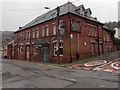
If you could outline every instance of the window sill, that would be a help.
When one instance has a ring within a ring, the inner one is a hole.
[[[32,53],[35,54],[39,54],[37,53]]]
[[[54,56],[57,56],[57,55],[54,54]],[[59,55],[59,56],[63,56],[64,55]]]

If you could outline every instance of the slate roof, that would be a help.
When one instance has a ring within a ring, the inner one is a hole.
[[[10,38],[10,39],[3,42],[2,45],[2,46],[6,46],[11,42],[13,41],[13,38]]]
[[[18,31],[28,28],[33,26],[44,22],[48,20],[53,19],[56,17],[57,17],[57,12],[56,8],[46,13],[39,16],[26,25],[24,26],[20,29]],[[76,15],[80,16],[89,20],[91,20],[95,22],[100,23],[99,21],[91,17],[91,18],[81,15],[77,12],[76,11],[76,10],[79,6],[78,7],[73,4],[69,2],[70,11],[69,12]],[[68,13],[68,3],[65,4],[60,6],[60,13],[59,14],[60,16]],[[83,8],[83,5],[82,6]],[[17,31],[16,30],[16,32],[17,32]]]
[[[44,38],[40,38],[36,40],[33,45],[49,45],[50,43]]]
[[[85,12],[85,8],[84,5],[81,5],[79,6],[75,9],[83,8]]]

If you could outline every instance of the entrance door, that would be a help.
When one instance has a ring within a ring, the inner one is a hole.
[[[48,62],[48,47],[43,47],[43,60],[44,62]]]
[[[14,48],[12,46],[12,59],[14,59]]]
[[[26,48],[26,59],[29,60],[30,48],[28,45]]]

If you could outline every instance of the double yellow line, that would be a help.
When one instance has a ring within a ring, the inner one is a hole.
[[[66,67],[62,67],[55,65],[42,64],[37,62],[33,63],[34,62],[29,62],[18,60],[13,60],[15,59],[11,60],[14,62],[14,61],[18,62],[16,61],[28,64],[32,64],[37,65],[35,64],[40,65],[52,67],[59,68],[64,68]]]

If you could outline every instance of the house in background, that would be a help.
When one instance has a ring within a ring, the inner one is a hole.
[[[114,27],[115,33],[115,38],[116,38],[120,39],[120,29],[116,27],[115,29]]]
[[[8,59],[7,58],[13,59],[14,57],[14,41],[13,36],[12,38],[6,39],[3,41],[2,42],[2,58]]]
[[[84,5],[76,6],[69,2],[65,4],[60,6],[59,19],[59,28],[58,25],[57,11],[58,10],[54,9],[38,17],[26,25],[22,27],[21,27],[15,32],[14,33],[14,57],[15,59],[28,60],[38,61],[45,62],[55,62],[57,61],[57,57],[58,47],[59,45],[60,51],[60,62],[63,63],[70,62],[74,60],[76,60],[76,55],[79,54],[80,58],[83,58],[96,55],[100,55],[110,51],[110,52],[113,51],[113,46],[110,34],[108,31],[108,28],[103,27],[102,23],[98,21],[96,17],[94,19],[92,16],[92,12],[90,8],[86,9],[85,9]],[[60,43],[57,42],[58,38],[58,27],[60,31]]]

